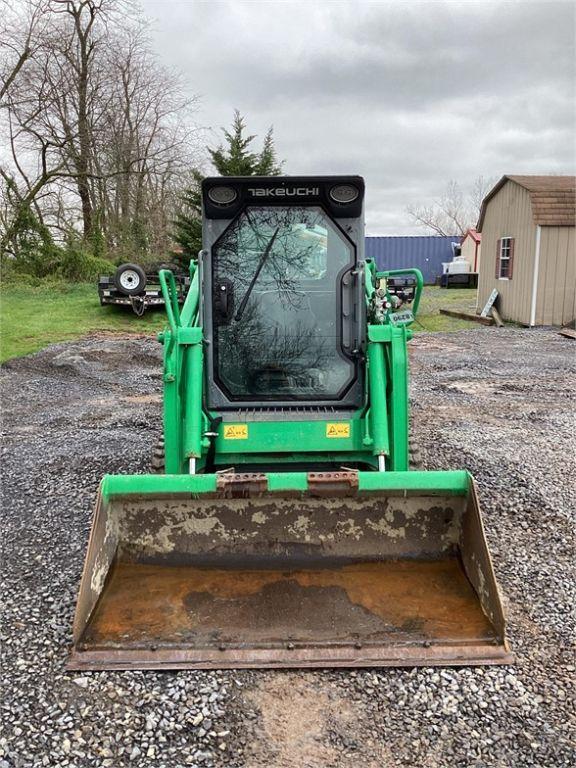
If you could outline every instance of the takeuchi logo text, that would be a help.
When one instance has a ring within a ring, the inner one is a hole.
[[[293,188],[249,188],[249,192],[254,196],[261,197],[296,197],[319,196],[319,188],[315,187],[295,187]]]

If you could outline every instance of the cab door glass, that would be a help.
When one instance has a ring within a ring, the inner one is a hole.
[[[231,400],[262,400],[337,399],[354,377],[354,363],[343,354],[341,339],[341,303],[342,277],[354,264],[354,247],[320,207],[247,207],[217,241],[213,250],[213,321],[215,380]]]

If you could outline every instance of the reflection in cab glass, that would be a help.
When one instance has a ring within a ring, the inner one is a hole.
[[[213,312],[216,378],[230,399],[275,400],[336,399],[354,377],[354,364],[342,354],[340,343],[339,299],[342,274],[354,264],[353,246],[319,207],[251,207],[244,210],[219,239],[213,251],[214,287],[226,295],[215,299]]]

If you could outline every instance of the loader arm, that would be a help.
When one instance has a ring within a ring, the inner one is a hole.
[[[200,293],[200,273],[196,265],[191,264],[191,284],[181,312],[175,298],[175,281],[171,270],[160,270],[159,277],[162,291],[164,296],[169,328],[158,336],[164,347],[164,411],[165,465],[167,473],[176,474],[187,471],[201,458],[203,449],[207,450],[209,442],[202,434],[208,430],[208,422],[202,408],[203,368],[203,336],[199,321]]]

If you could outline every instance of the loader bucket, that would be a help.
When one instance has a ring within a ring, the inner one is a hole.
[[[387,666],[501,664],[513,661],[506,642],[503,610],[483,531],[474,482],[466,472],[337,472],[325,473],[105,477],[100,490],[77,604],[70,669]]]

